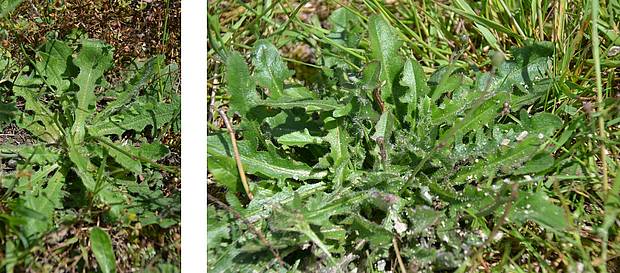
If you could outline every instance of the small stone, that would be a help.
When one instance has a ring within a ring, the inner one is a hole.
[[[618,55],[620,52],[620,46],[612,46],[609,50],[607,54],[608,57],[612,57]]]
[[[398,234],[402,235],[403,233],[407,231],[408,228],[406,224],[402,222],[401,222],[399,218],[396,218],[394,222],[394,228]]]
[[[526,131],[522,131],[516,138],[517,141],[521,141],[527,137],[528,136],[528,132]]]
[[[493,239],[494,241],[498,241],[501,240],[502,236],[503,238],[504,233],[502,231],[498,231],[500,232],[496,232],[498,233],[494,235]]]
[[[377,269],[382,272],[386,271],[385,270],[386,262],[385,260],[379,260],[377,263]]]

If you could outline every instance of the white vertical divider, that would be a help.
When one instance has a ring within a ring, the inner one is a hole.
[[[206,272],[207,262],[207,221],[206,217],[207,209],[207,161],[206,157],[207,139],[207,93],[206,89],[207,73],[207,0],[182,0],[181,15],[181,39],[182,43],[181,52],[181,84],[182,102],[181,106],[182,130],[181,139],[182,143],[181,178],[182,205],[181,220],[181,241],[182,251],[181,266],[182,272]]]

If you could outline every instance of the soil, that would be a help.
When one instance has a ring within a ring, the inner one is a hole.
[[[20,128],[13,124],[10,124],[2,129],[0,136],[0,145],[5,144],[18,145],[29,144],[33,144],[36,142],[29,133],[25,130]]]
[[[141,1],[129,0],[92,0],[86,1],[74,0],[58,1],[36,0],[27,0],[22,3],[12,14],[0,22],[0,29],[6,30],[1,34],[2,44],[18,61],[23,60],[21,45],[41,45],[48,39],[48,35],[61,38],[65,37],[76,29],[84,32],[91,38],[103,40],[115,48],[115,65],[111,74],[123,69],[135,58],[145,58],[158,54],[164,54],[170,62],[180,63],[180,17],[181,0],[164,1],[150,0]]]

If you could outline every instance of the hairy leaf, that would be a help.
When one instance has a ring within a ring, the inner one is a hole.
[[[251,222],[258,221],[259,219],[263,219],[269,216],[274,206],[279,205],[283,206],[293,201],[295,196],[303,199],[307,197],[327,189],[327,186],[322,182],[313,184],[308,184],[301,186],[295,190],[294,190],[289,187],[284,188],[278,192],[262,196],[258,194],[265,194],[263,193],[257,193],[256,197],[248,205],[248,208],[241,213]]]
[[[119,92],[115,92],[116,94],[115,100],[107,104],[104,109],[96,114],[91,124],[95,124],[101,122],[114,114],[126,109],[127,105],[138,95],[140,91],[146,88],[149,81],[153,79],[156,74],[156,72],[161,70],[160,64],[164,61],[162,56],[156,56],[148,60],[136,73],[128,82],[123,85]]]
[[[388,141],[391,135],[394,125],[394,117],[391,113],[390,111],[386,111],[381,115],[379,120],[375,126],[375,133],[370,137],[375,141],[379,141],[379,139],[382,139],[382,141]]]
[[[115,147],[106,146],[108,153],[122,166],[138,175],[142,175],[142,162],[137,158],[139,157],[146,158],[155,162],[169,153],[168,149],[163,145],[156,143],[150,144],[145,142],[141,147],[137,147],[130,145],[120,145],[116,143],[112,143]]]
[[[543,192],[540,191],[535,193],[530,193],[521,195],[515,204],[514,209],[510,214],[509,219],[522,223],[528,220],[532,220],[537,223],[556,231],[562,231],[566,228],[568,224],[566,221],[562,208],[552,203],[550,198]]]
[[[100,268],[103,273],[112,273],[116,272],[116,260],[110,237],[104,230],[98,227],[90,229],[90,238],[91,248],[94,255],[98,263]]]
[[[360,18],[354,13],[343,7],[344,8],[339,8],[332,12],[328,19],[328,20],[332,25],[331,33],[326,36],[333,41],[345,47],[354,48],[358,45],[361,38],[363,29],[359,21]],[[334,50],[339,52],[343,50],[336,48]]]
[[[66,79],[64,75],[69,65],[72,65],[71,58],[73,51],[68,45],[61,41],[57,40],[49,40],[44,46],[43,51],[38,51],[37,54],[40,60],[34,65],[37,69],[38,73],[40,73],[47,79],[46,82],[55,87],[56,95],[59,96],[63,94],[70,86],[70,81]]]
[[[261,174],[271,178],[278,179],[292,178],[297,180],[320,179],[326,176],[326,171],[320,170],[315,170],[308,166],[302,163],[280,157],[269,152],[256,151],[256,148],[249,146],[247,142],[243,141],[237,141],[239,149],[240,157],[246,171],[252,174]],[[233,159],[232,147],[227,136],[218,135],[208,136],[208,156]]]
[[[256,91],[255,81],[252,78],[250,74],[249,69],[243,57],[237,52],[233,52],[227,56],[226,65],[227,69],[226,78],[228,85],[228,89],[231,96],[230,102],[229,104],[231,113],[239,112],[243,117],[260,99]]]
[[[550,154],[546,153],[540,153],[531,158],[527,163],[517,170],[513,172],[514,175],[531,174],[541,172],[550,169],[554,164],[554,158]]]
[[[265,40],[259,40],[254,45],[252,62],[255,68],[254,76],[258,84],[263,87],[268,89],[272,98],[277,99],[282,96],[284,89],[284,80],[289,78],[293,74],[288,69],[279,54],[278,49],[269,42]]]
[[[531,135],[520,142],[516,143],[514,147],[503,152],[498,153],[489,157],[488,160],[485,160],[466,168],[462,172],[461,170],[453,180],[457,182],[474,179],[480,179],[484,177],[496,174],[498,170],[503,169],[505,173],[509,172],[519,166],[533,156],[538,149],[540,141],[537,137]]]
[[[505,92],[501,92],[477,106],[471,109],[465,113],[465,117],[459,119],[454,123],[453,127],[449,130],[440,138],[440,142],[443,142],[456,135],[464,135],[469,132],[487,125],[493,122],[498,115],[501,106],[501,102],[506,100],[509,96]]]
[[[359,233],[363,238],[367,238],[373,248],[385,248],[391,246],[392,236],[390,232],[379,225],[368,220],[358,215],[354,215],[352,224],[351,228]]]
[[[283,98],[278,100],[268,99],[260,102],[259,105],[262,105],[276,108],[285,109],[302,108],[308,111],[332,111],[344,107],[332,99],[316,100],[302,100]]]
[[[17,109],[15,105],[15,103],[0,103],[0,123],[5,123],[10,121],[14,118],[17,111]]]
[[[68,156],[75,166],[74,170],[77,173],[86,189],[92,192],[96,190],[96,182],[92,174],[93,169],[92,164],[87,156],[88,152],[83,147],[75,145],[70,145],[68,152]]]
[[[83,40],[82,47],[77,57],[74,61],[76,66],[81,70],[75,79],[75,83],[79,86],[79,90],[76,95],[77,103],[75,113],[75,119],[71,131],[74,143],[79,144],[82,142],[85,135],[85,128],[86,122],[89,117],[94,111],[94,107],[96,102],[95,89],[98,80],[102,77],[104,73],[112,64],[112,53],[110,47],[99,41],[93,40]]]
[[[403,61],[398,51],[402,43],[402,42],[398,36],[398,31],[391,26],[380,15],[374,15],[369,18],[369,39],[373,58],[381,63],[381,81],[385,81],[385,85],[381,91],[381,96],[384,102],[394,104],[397,102],[393,95],[393,86],[403,66]]]
[[[402,74],[402,77],[399,84],[409,88],[405,93],[405,95],[399,98],[400,102],[407,104],[407,108],[405,120],[411,124],[415,124],[415,114],[418,103],[418,99],[428,95],[429,89],[426,83],[426,78],[421,66],[414,60],[408,58],[405,63]]]
[[[9,13],[16,9],[23,1],[24,0],[3,0],[1,1],[0,2],[0,18],[1,18],[5,16]]]
[[[432,114],[431,121],[434,125],[438,125],[446,123],[452,124],[456,118],[463,115],[466,110],[483,97],[483,93],[479,91],[471,90],[464,90],[461,92],[457,92],[453,95],[453,99],[448,99],[444,100],[440,106],[432,105]]]
[[[321,144],[323,141],[323,137],[311,136],[307,128],[302,131],[298,131],[283,135],[277,138],[278,143],[288,146],[293,146],[302,147],[308,144]]]
[[[542,43],[534,43],[522,48],[517,48],[510,50],[514,57],[513,60],[503,62],[496,70],[496,75],[490,81],[488,91],[511,91],[514,87],[518,86],[522,87],[522,91],[538,94],[543,93],[551,86],[543,80],[547,79],[550,71],[550,58],[553,54],[554,47],[551,43],[546,42]],[[481,77],[480,82],[486,82],[486,78]]]
[[[13,91],[16,96],[24,98],[25,102],[25,110],[33,112],[33,115],[25,112],[22,112],[20,117],[16,118],[17,125],[29,131],[35,136],[49,143],[55,143],[61,138],[61,131],[56,122],[55,121],[56,118],[52,112],[39,99],[38,88],[43,82],[39,79],[31,77],[21,76],[15,81]]]
[[[61,152],[57,148],[41,145],[14,145],[8,145],[0,145],[0,153],[13,153],[18,155],[24,159],[28,159],[30,163],[43,165],[50,163],[55,163],[59,161],[61,157]]]
[[[215,181],[219,184],[226,187],[229,191],[233,192],[237,192],[238,187],[241,183],[237,167],[236,162],[227,157],[209,156],[207,164],[208,171],[213,175]]]
[[[40,213],[45,219],[28,218],[28,224],[24,226],[27,234],[31,236],[34,235],[40,235],[48,231],[53,227],[54,221],[54,210],[63,207],[62,203],[62,199],[65,195],[62,190],[65,178],[65,172],[64,170],[55,170],[59,167],[57,164],[46,167],[46,173],[49,173],[54,170],[55,172],[51,178],[43,177],[47,182],[44,188],[42,184],[37,186],[34,191],[27,192],[27,194],[21,198],[24,200],[24,206]]]
[[[93,136],[115,135],[119,135],[128,130],[134,130],[140,132],[144,130],[146,126],[150,125],[154,128],[159,128],[172,120],[179,115],[180,109],[179,103],[175,101],[171,103],[159,103],[154,105],[146,105],[142,103],[135,103],[129,111],[125,111],[114,116],[109,117],[97,123],[88,126],[88,133]]]

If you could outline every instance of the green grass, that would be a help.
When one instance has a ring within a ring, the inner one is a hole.
[[[209,3],[209,94],[212,98],[208,154],[210,206],[208,217],[209,269],[218,272],[262,270],[350,272],[379,272],[383,270],[415,272],[453,271],[458,272],[558,272],[616,272],[620,267],[619,214],[620,104],[616,70],[620,7],[617,2],[579,1],[453,1],[397,1],[393,4],[367,0],[322,3],[318,1],[250,3],[215,1]],[[238,162],[223,119],[216,109],[226,110],[237,138]],[[240,179],[247,177],[251,199]],[[240,176],[239,162],[245,171]]]

